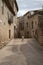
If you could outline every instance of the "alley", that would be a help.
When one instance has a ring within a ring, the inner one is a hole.
[[[24,39],[24,41],[23,41],[20,39],[14,39],[8,43],[8,46],[7,44],[5,48],[4,46],[4,48],[0,50],[0,65],[43,65],[43,47],[41,47],[35,39]]]

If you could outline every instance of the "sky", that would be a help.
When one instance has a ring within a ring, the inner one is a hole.
[[[17,0],[17,2],[19,10],[17,14],[18,18],[19,16],[23,16],[26,12],[33,10],[41,9],[43,6],[43,0]]]

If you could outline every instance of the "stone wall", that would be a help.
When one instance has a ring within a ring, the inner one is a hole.
[[[4,10],[3,9],[4,13],[2,14],[2,0],[0,0],[0,42],[4,42],[10,40],[14,38],[14,24],[16,22],[16,18],[15,18],[16,16],[13,16],[13,23],[11,25],[8,24],[8,12],[10,12],[12,14],[4,3]],[[10,36],[9,36],[10,33]],[[15,7],[15,8],[17,8]],[[9,37],[11,37],[9,38]],[[16,13],[17,13],[17,12]]]
[[[29,18],[30,22],[30,32],[32,37],[35,37],[36,36],[35,31],[37,30],[38,24],[38,14],[34,15],[33,16]]]
[[[38,33],[38,40],[40,43],[40,45],[43,45],[43,15],[39,15],[38,18],[39,21],[38,26],[37,35]]]
[[[43,15],[35,14],[37,15],[32,16],[30,19],[30,28],[31,36],[36,38],[40,44],[41,45],[43,45]],[[33,29],[32,26],[32,21],[33,23]]]

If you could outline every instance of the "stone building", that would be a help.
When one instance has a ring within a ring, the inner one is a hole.
[[[30,14],[32,15],[28,18],[30,27],[30,33],[31,37],[35,37],[35,32],[38,27],[38,15],[40,15],[33,12],[33,14]]]
[[[23,17],[19,17],[17,18],[18,22],[17,27],[17,33],[19,39],[20,37],[21,39],[22,35],[24,35],[24,18]]]
[[[30,28],[29,26],[30,30],[30,33],[31,37],[36,38],[40,44],[41,45],[43,45],[43,14],[41,10],[37,10],[32,12],[34,13],[30,16],[28,20],[29,20],[29,22]]]
[[[15,25],[14,27],[16,20],[17,22],[17,16],[16,15],[18,10],[18,6],[16,0],[0,0],[0,42],[5,42],[12,39],[13,37],[14,39],[14,35],[15,29],[14,30]]]
[[[18,17],[18,23],[19,35],[20,36],[24,34],[24,37],[27,38],[36,38],[42,46],[43,44],[43,14],[41,10],[35,10],[37,11],[32,11],[28,12],[23,16],[22,17]]]
[[[36,38],[40,43],[40,45],[43,45],[43,15],[39,15],[38,18],[38,28],[36,29],[36,33],[35,34]]]
[[[24,20],[24,32],[25,38],[30,38],[31,37],[30,32],[30,24],[29,17],[31,16],[31,12],[28,12],[23,16]]]
[[[27,38],[31,37],[30,34],[30,24],[28,23],[30,23],[28,19],[31,15],[31,13],[29,12],[24,15],[25,16],[18,17],[18,27],[19,35],[17,35],[21,37],[23,34],[25,38]]]

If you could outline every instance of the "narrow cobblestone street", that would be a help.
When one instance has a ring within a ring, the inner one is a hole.
[[[43,65],[43,47],[41,47],[35,39],[24,39],[24,41],[23,41],[20,39],[13,39],[13,40],[9,42],[7,46],[6,46],[2,49],[0,51],[0,65]]]

